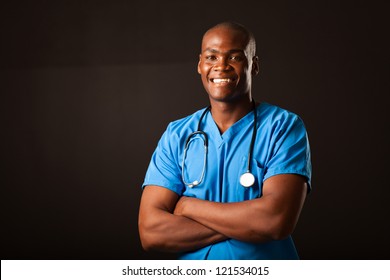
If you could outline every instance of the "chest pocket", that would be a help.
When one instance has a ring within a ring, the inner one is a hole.
[[[242,159],[239,170],[237,172],[237,184],[235,184],[235,197],[236,201],[240,201],[249,200],[261,197],[262,193],[263,180],[264,176],[264,169],[259,162],[252,158],[251,167],[251,173],[255,176],[255,181],[253,185],[249,187],[244,187],[239,183],[239,179],[247,170],[247,158],[245,155]]]

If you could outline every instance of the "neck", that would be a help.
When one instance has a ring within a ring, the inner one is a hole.
[[[235,123],[247,114],[253,109],[252,101],[248,98],[244,98],[238,102],[234,102],[230,103],[226,102],[210,101],[211,105],[211,111],[213,118],[219,129],[221,134],[222,134]]]

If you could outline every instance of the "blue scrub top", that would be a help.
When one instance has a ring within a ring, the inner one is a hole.
[[[262,103],[256,107],[257,119],[257,134],[251,161],[252,165],[252,172],[255,177],[255,182],[254,186],[247,188],[240,185],[239,180],[240,176],[247,171],[247,160],[252,134],[254,121],[253,110],[233,125],[221,135],[209,111],[202,120],[201,128],[207,135],[209,140],[205,175],[202,183],[189,189],[182,181],[182,165],[185,142],[188,136],[197,129],[200,117],[204,110],[200,110],[185,118],[170,123],[160,140],[149,165],[143,185],[155,185],[167,188],[181,196],[195,197],[200,199],[218,202],[237,202],[261,197],[263,182],[269,177],[280,174],[298,174],[306,177],[310,188],[311,172],[310,149],[306,130],[302,121],[297,115],[281,108],[267,103]],[[192,252],[181,253],[179,259],[299,259],[291,236],[284,240],[261,243],[250,243],[232,239],[213,244]],[[188,149],[185,163],[184,178],[187,183],[200,179],[204,163],[204,143],[200,135],[196,135],[192,139]]]

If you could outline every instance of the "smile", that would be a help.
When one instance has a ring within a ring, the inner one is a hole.
[[[234,80],[236,79],[224,78],[213,78],[209,80],[211,81],[211,82],[216,84],[229,83],[236,81]]]

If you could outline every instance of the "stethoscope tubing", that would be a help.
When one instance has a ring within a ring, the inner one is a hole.
[[[192,132],[187,138],[185,142],[185,146],[183,155],[182,168],[182,180],[184,184],[191,188],[198,185],[203,181],[205,173],[207,161],[208,145],[208,137],[206,133],[201,129],[201,124],[204,117],[206,113],[210,111],[211,107],[212,106],[208,106],[203,112],[199,120],[198,124],[197,131]],[[189,183],[185,181],[185,161],[187,154],[188,147],[191,141],[195,135],[201,135],[204,142],[204,155],[203,166],[201,175],[199,179]],[[252,167],[251,163],[253,155],[253,150],[257,132],[257,119],[256,104],[253,98],[252,101],[254,117],[253,130],[250,144],[248,154],[247,163],[247,167],[246,171],[240,178],[240,183],[245,187],[249,187],[253,185],[255,180],[253,175],[251,172]],[[244,181],[248,181],[249,176],[249,183]]]
[[[253,154],[254,145],[257,134],[257,115],[255,102],[256,101],[252,100],[253,106],[254,119],[252,136],[250,144],[248,153],[247,166],[247,172],[251,172],[252,168],[252,161],[251,161]]]

